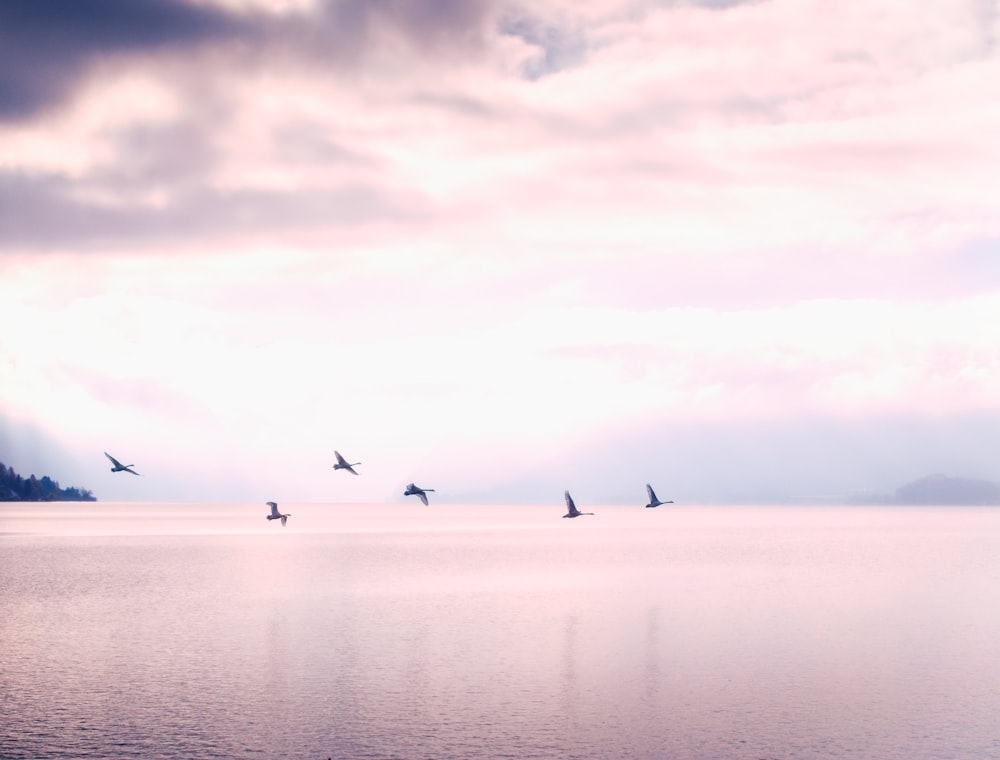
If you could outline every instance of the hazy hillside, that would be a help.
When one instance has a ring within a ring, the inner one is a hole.
[[[992,505],[1000,505],[1000,485],[986,480],[956,477],[934,474],[913,481],[897,489],[895,501],[901,504]]]

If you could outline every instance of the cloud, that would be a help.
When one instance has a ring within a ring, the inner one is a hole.
[[[0,249],[32,250],[67,249],[78,251],[126,247],[140,241],[147,243],[187,242],[208,237],[240,238],[294,232],[303,228],[312,230],[348,228],[383,222],[410,224],[427,219],[431,212],[427,201],[414,194],[360,184],[313,189],[308,192],[259,189],[215,189],[198,185],[181,189],[164,202],[105,201],[99,192],[107,176],[82,184],[61,176],[36,176],[0,170]],[[121,194],[137,179],[116,177],[111,180],[116,195]]]
[[[14,363],[0,362],[3,408],[24,409],[80,447],[137,446],[154,427],[165,435],[135,456],[183,469],[190,416],[212,417],[200,435],[246,468],[303,468],[284,441],[318,452],[331,431],[420,480],[425,467],[461,463],[453,481],[497,480],[582,442],[642,431],[649,420],[669,418],[676,430],[753,423],[754,434],[794,418],[870,418],[919,410],[951,415],[998,407],[994,386],[998,223],[993,200],[1000,192],[994,141],[1000,122],[982,83],[1000,75],[973,5],[930,0],[918,10],[896,0],[877,0],[871,9],[820,1],[662,3],[556,0],[541,7],[507,2],[212,0],[151,3],[154,30],[141,18],[132,36],[112,16],[119,4],[101,0],[91,21],[63,24],[52,1],[4,6],[3,40],[21,38],[0,75],[0,302],[6,323],[19,325],[2,348]]]
[[[547,22],[540,18],[520,14],[509,17],[500,23],[500,33],[521,39],[530,46],[537,49],[538,53],[521,63],[521,74],[531,81],[580,63],[583,59],[588,45],[582,31],[565,24]]]
[[[686,5],[709,9],[710,10],[724,10],[743,5],[762,2],[765,0],[656,0],[655,4],[660,7],[673,8]]]
[[[178,60],[193,57],[212,68],[225,59],[253,67],[264,62],[322,68],[329,66],[349,71],[402,40],[414,56],[428,55],[448,57],[480,48],[493,3],[470,0],[455,2],[444,0],[330,0],[306,9],[293,8],[282,11],[228,8],[183,0],[151,0],[138,4],[124,0],[94,0],[84,6],[71,0],[11,0],[0,5],[0,120],[21,120],[49,110],[70,98],[77,86],[100,64],[134,62],[154,56],[172,56]]]
[[[112,56],[192,48],[212,42],[229,41],[245,35],[252,29],[238,17],[213,8],[180,0],[151,0],[138,4],[124,0],[97,0],[83,4],[67,0],[11,0],[0,5],[0,119],[18,119],[30,116],[57,104],[68,96],[93,63]]]
[[[395,147],[370,140],[370,114],[379,119],[436,109],[479,119],[492,115],[483,98],[430,85],[434,78],[392,94],[391,108],[373,108],[350,89],[359,65],[384,66],[387,75],[439,64],[481,49],[489,2],[330,2],[278,12],[243,8],[239,10],[159,0],[139,12],[134,4],[101,0],[78,25],[76,5],[46,0],[38,4],[16,2],[0,8],[0,33],[18,44],[0,46],[0,121],[10,121],[5,138],[11,159],[0,173],[0,239],[5,250],[88,249],[211,237],[275,236],[306,229],[311,234],[338,227],[426,220],[433,212],[420,178],[402,177],[385,155]],[[60,117],[45,120],[55,106],[62,106]]]
[[[976,45],[965,32],[933,48],[940,75],[923,76],[910,50],[922,22],[902,19],[899,30],[854,34],[850,56],[836,39],[794,46],[784,41],[809,32],[810,13],[781,3],[745,4],[718,12],[698,6],[553,6],[542,15],[497,2],[329,2],[277,11],[241,5],[239,10],[158,1],[156,11],[183,19],[129,41],[117,22],[101,25],[115,4],[106,7],[66,50],[98,66],[62,117],[7,132],[1,228],[5,248],[117,246],[220,234],[283,236],[302,229],[315,236],[353,224],[434,222],[434,235],[461,235],[465,225],[504,237],[513,245],[558,239],[563,246],[643,244],[648,249],[773,251],[814,244],[821,219],[821,251],[936,244],[948,248],[990,234],[989,189],[998,182],[982,154],[989,149],[986,127],[996,116],[970,105],[969,88],[988,72],[963,59]],[[55,28],[55,5],[48,0],[20,21],[27,30]],[[847,33],[860,19],[841,9],[829,21]],[[947,105],[947,117],[923,115],[928,95]],[[128,70],[97,65],[115,55],[130,56]],[[774,52],[759,43],[774,34],[782,41]],[[31,52],[25,63],[4,71],[31,71]]]
[[[446,48],[463,48],[467,45],[481,45],[484,21],[497,3],[481,0],[332,0],[322,5],[317,17],[322,20],[321,31],[333,47],[351,40],[359,47],[371,44],[372,38],[382,34],[388,28],[406,38],[414,45],[425,51]]]
[[[520,477],[494,481],[494,486],[466,494],[466,498],[488,501],[541,503],[547,498],[557,505],[562,489],[571,488],[579,503],[644,504],[644,483],[651,482],[660,498],[689,504],[702,502],[761,503],[801,502],[816,499],[839,501],[850,497],[892,494],[898,487],[918,477],[939,472],[955,476],[1000,480],[1000,469],[990,454],[1000,443],[1000,415],[993,409],[939,416],[916,413],[887,414],[855,419],[806,415],[783,419],[723,420],[692,425],[663,418],[643,429],[608,435],[570,447],[540,466],[522,468]]]

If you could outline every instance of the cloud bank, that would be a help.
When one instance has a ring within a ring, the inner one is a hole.
[[[822,467],[793,467],[830,491],[880,479],[890,464],[838,469],[833,460],[886,420],[927,419],[977,442],[1000,405],[996,390],[1000,171],[997,31],[996,3],[880,0],[861,9],[827,1],[551,3],[541,8],[506,2],[173,1],[72,3],[8,2],[0,10],[0,315],[7,327],[0,350],[0,410],[53,436],[75,458],[116,445],[188,477],[155,487],[169,498],[196,498],[207,490],[250,496],[272,479],[299,499],[395,499],[398,481],[438,479],[449,491],[531,499],[535,463],[567,462],[562,479],[588,478],[601,440],[644,440],[637,462],[686,461],[677,477],[694,499],[767,490],[749,469],[723,467],[699,441],[757,442],[780,462],[835,439]],[[334,446],[379,466],[344,494],[322,477]],[[880,446],[931,467],[935,451],[891,422]],[[216,454],[209,469],[187,444],[192,432]],[[974,446],[962,447],[971,475],[983,476]],[[672,429],[682,448],[647,431]],[[617,497],[611,482],[594,491]]]

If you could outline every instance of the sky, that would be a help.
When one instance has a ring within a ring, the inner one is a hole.
[[[90,490],[101,500],[400,502],[407,482],[434,489],[441,501],[554,503],[569,489],[578,503],[645,502],[644,482],[676,501],[775,500],[888,491],[928,473],[1000,479],[1000,0],[752,0],[555,0],[539,3],[480,0],[6,0],[0,11],[0,462]],[[358,477],[332,470],[334,449],[361,464]],[[143,474],[110,473],[105,450]]]

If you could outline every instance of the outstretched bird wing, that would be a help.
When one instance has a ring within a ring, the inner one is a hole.
[[[650,503],[654,503],[658,501],[654,492],[650,484],[646,483],[646,488],[650,501]]]
[[[277,504],[274,502],[267,502],[266,505],[270,507],[270,512],[272,517],[277,519],[280,515],[277,508]]]
[[[424,505],[429,505],[428,499],[424,491],[421,490],[416,492],[416,494]]]
[[[118,468],[122,468],[123,467],[119,461],[106,452],[104,452],[105,456],[109,459],[114,466]]]
[[[335,450],[334,452],[338,465],[345,466],[343,467],[348,467],[349,465],[341,454]]]
[[[578,511],[572,498],[569,492],[566,490],[564,494],[567,507],[570,514],[576,513]]]

